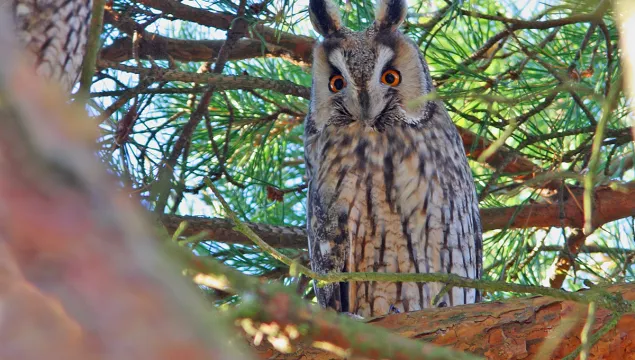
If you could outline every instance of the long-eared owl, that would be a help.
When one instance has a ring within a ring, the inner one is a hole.
[[[405,0],[380,0],[374,21],[365,31],[353,31],[343,26],[336,6],[328,0],[311,0],[309,6],[310,19],[316,31],[325,38],[314,47],[312,89],[309,113],[305,125],[305,156],[308,180],[308,219],[309,251],[313,270],[320,273],[334,272],[449,273],[471,278],[480,278],[482,270],[482,232],[475,186],[461,139],[441,100],[424,97],[434,91],[428,66],[416,44],[398,30],[406,16],[407,6]],[[407,312],[435,306],[451,306],[479,302],[480,295],[476,289],[453,288],[441,295],[437,304],[432,303],[444,286],[439,283],[363,282],[334,283],[314,290],[321,306],[366,317],[384,315],[391,312]]]
[[[33,65],[37,74],[59,84],[64,91],[70,91],[79,78],[86,46],[92,11],[92,0],[10,0],[13,12],[19,40],[28,51],[33,54]]]

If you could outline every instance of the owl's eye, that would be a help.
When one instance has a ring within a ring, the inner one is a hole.
[[[381,77],[381,82],[385,84],[386,85],[394,87],[395,86],[399,85],[401,81],[401,77],[400,73],[396,70],[392,69],[389,69],[384,72]]]
[[[346,82],[343,76],[339,74],[331,76],[331,77],[329,81],[329,90],[334,93],[336,93],[340,91],[346,86]]]

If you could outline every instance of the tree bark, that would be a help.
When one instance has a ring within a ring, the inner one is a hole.
[[[534,359],[539,360],[560,359],[575,350],[580,344],[580,334],[586,321],[587,305],[545,297],[530,297],[528,298],[517,298],[505,301],[444,308],[430,309],[410,313],[396,314],[369,320],[370,324],[384,328],[404,337],[429,342],[482,356],[492,360]],[[621,317],[614,328],[606,333],[590,350],[590,359],[616,360],[635,359],[635,314],[628,314]],[[308,340],[299,343],[293,353],[280,354],[268,344],[262,344],[254,347],[263,360],[276,354],[276,359],[324,360],[339,358],[332,353],[312,347]],[[596,332],[611,320],[612,312],[604,309],[597,309],[592,332]],[[621,292],[625,300],[635,300],[635,285],[617,285],[606,289],[611,292]],[[328,340],[334,344],[346,344],[347,336],[337,329],[328,328]],[[547,340],[554,340],[553,351],[540,353],[543,346]],[[314,324],[319,325],[321,319],[314,319]]]
[[[234,18],[230,15],[211,12],[205,9],[189,6],[178,1],[172,0],[139,0],[139,3],[161,11],[166,14],[170,14],[180,19],[219,29],[228,30]],[[286,49],[293,54],[292,57],[300,60],[306,63],[310,63],[312,59],[312,52],[315,41],[316,40],[310,37],[296,35],[281,31],[259,24],[254,27],[254,33],[246,34],[256,39],[261,37],[267,42]]]

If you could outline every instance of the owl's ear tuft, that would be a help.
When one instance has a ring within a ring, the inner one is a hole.
[[[376,13],[376,21],[379,23],[380,29],[388,29],[391,31],[396,31],[405,19],[407,14],[407,5],[406,0],[379,0],[379,2]]]
[[[340,13],[338,7],[330,0],[309,0],[309,13],[311,22],[315,30],[320,34],[325,37],[337,31],[342,27]]]

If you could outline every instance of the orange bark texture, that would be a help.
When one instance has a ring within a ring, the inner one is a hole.
[[[412,313],[396,314],[374,319],[367,321],[372,325],[382,327],[402,336],[452,348],[478,355],[491,360],[506,360],[533,359],[537,360],[560,359],[567,355],[580,345],[580,335],[587,317],[587,305],[545,297],[514,298],[505,301],[436,309],[429,309]],[[627,314],[621,317],[616,327],[599,340],[590,350],[590,359],[615,360],[626,360],[635,359],[635,314]],[[303,342],[297,346],[296,351],[291,354],[277,354],[276,359],[326,360],[339,359],[334,354],[311,347],[309,342]],[[610,311],[598,308],[592,330],[593,334],[613,317]],[[612,292],[621,292],[626,300],[635,300],[635,285],[620,285],[607,289]],[[332,343],[341,345],[346,343],[346,339],[341,339],[342,334],[331,328],[328,335]],[[263,360],[276,353],[267,344],[255,348]],[[554,342],[554,348],[545,354],[543,347],[548,339]],[[311,340],[324,341],[328,339],[315,338]],[[573,326],[560,326],[564,323],[568,323]]]
[[[484,231],[495,229],[512,228],[543,227],[565,227],[584,228],[583,193],[583,188],[575,188],[570,190],[562,204],[556,201],[552,203],[538,203],[525,206],[520,206],[496,208],[486,208],[481,210],[481,217]],[[635,181],[625,184],[624,189],[614,190],[607,186],[596,186],[593,196],[592,224],[594,228],[618,219],[635,215]]]

